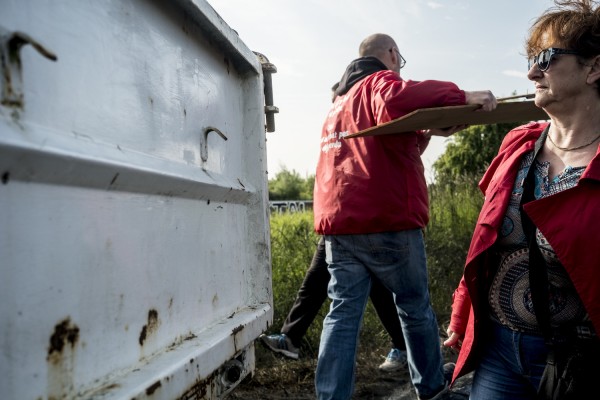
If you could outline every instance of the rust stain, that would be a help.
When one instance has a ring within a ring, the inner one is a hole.
[[[150,309],[148,313],[148,320],[147,324],[143,327],[139,337],[139,345],[143,345],[147,337],[155,331],[159,327],[158,312],[154,309]]]
[[[236,353],[239,349],[239,347],[237,342],[238,340],[237,333],[241,332],[244,328],[244,326],[242,325],[240,325],[232,329],[232,333],[233,343],[235,351]]]
[[[198,337],[195,334],[191,333],[187,335],[184,339],[184,341],[187,341],[192,340]]]
[[[161,382],[159,381],[156,382],[146,389],[146,395],[152,395],[158,388],[162,386]]]
[[[66,318],[55,326],[54,332],[50,338],[50,343],[48,351],[48,360],[50,361],[51,357],[53,353],[61,353],[65,345],[70,344],[73,349],[79,338],[79,328],[75,325],[71,323],[70,318]]]
[[[244,326],[242,325],[240,325],[238,326],[232,330],[232,334],[234,335],[238,333],[244,329]]]
[[[47,397],[49,400],[54,399],[61,399],[72,398],[74,387],[75,363],[76,346],[79,342],[79,335],[80,331],[79,327],[71,322],[70,318],[67,317],[55,325],[54,330],[50,337],[47,358],[48,363],[47,374]]]
[[[213,390],[212,389],[217,385],[215,373],[210,375],[210,376],[203,380],[197,380],[195,384],[190,387],[178,400],[201,399],[207,398],[207,394],[210,393],[212,394]]]

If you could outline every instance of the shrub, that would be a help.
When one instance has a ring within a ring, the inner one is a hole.
[[[425,230],[425,238],[430,286],[431,301],[440,323],[448,322],[451,310],[452,295],[461,278],[465,261],[473,231],[483,201],[483,197],[476,183],[476,178],[464,177],[442,185],[431,184],[429,188],[430,204],[430,221]]]

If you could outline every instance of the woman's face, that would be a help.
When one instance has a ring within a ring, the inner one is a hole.
[[[551,52],[546,52],[545,56],[540,57],[540,63],[533,63],[528,72],[528,78],[535,83],[535,104],[539,107],[546,108],[551,107],[557,103],[566,106],[585,91],[590,90],[590,86],[587,83],[587,76],[590,71],[588,66],[582,65],[574,54],[555,54],[561,51],[555,51]],[[558,45],[554,44],[546,48],[553,48],[568,50]],[[541,62],[542,58],[546,63]],[[548,67],[543,72],[544,67]]]

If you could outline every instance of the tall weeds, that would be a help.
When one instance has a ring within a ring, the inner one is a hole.
[[[425,238],[430,285],[431,302],[441,324],[448,322],[451,310],[452,295],[460,280],[473,231],[483,200],[483,196],[477,186],[475,178],[465,177],[459,180],[441,185],[432,184],[429,188],[430,204],[430,221],[425,230]]]

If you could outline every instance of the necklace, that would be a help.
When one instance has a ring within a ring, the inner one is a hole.
[[[547,136],[554,147],[563,151],[572,151],[584,148],[592,144],[600,138],[600,134],[597,136],[591,141],[586,144],[579,146],[570,148],[566,147],[561,147],[556,144],[553,140],[550,134],[548,132]]]

